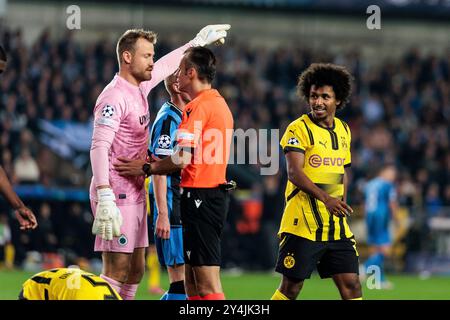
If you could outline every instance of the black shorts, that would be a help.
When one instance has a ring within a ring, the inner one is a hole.
[[[329,278],[336,274],[347,273],[352,273],[359,274],[359,257],[356,248],[356,242],[354,238],[331,241],[313,241],[288,233],[283,233],[280,244],[278,260],[276,267],[276,271],[288,277],[300,280],[309,279],[312,272],[316,267],[321,278]]]
[[[183,229],[183,239],[185,263],[194,266],[221,266],[221,237],[229,206],[229,196],[228,192],[217,188],[184,188],[181,197],[181,217]]]

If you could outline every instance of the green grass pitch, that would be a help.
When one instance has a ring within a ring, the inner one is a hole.
[[[363,284],[363,291],[364,299],[371,300],[425,300],[429,299],[436,300],[450,300],[450,277],[431,277],[427,279],[421,279],[417,276],[397,275],[387,276],[394,285],[394,289],[386,290],[368,289],[364,282]],[[222,282],[227,299],[240,300],[264,300],[269,299],[279,284],[280,278],[279,274],[263,273],[246,273],[239,275],[234,275],[222,272]],[[334,300],[339,299],[339,294],[331,279],[321,280],[316,274],[311,279],[306,281],[298,299],[317,300]],[[22,283],[33,273],[21,271],[12,271],[0,270],[0,300],[16,299]],[[138,290],[137,299],[142,300],[157,300],[160,296],[150,295],[147,291],[147,278],[146,275]],[[163,272],[161,280],[162,287],[167,289],[167,274]]]

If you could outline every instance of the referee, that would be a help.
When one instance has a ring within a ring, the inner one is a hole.
[[[182,168],[181,185],[183,191],[181,198],[181,212],[185,258],[185,282],[186,292],[189,300],[218,300],[225,299],[220,280],[221,249],[221,237],[229,203],[228,190],[234,188],[232,184],[226,182],[225,174],[229,155],[233,125],[233,120],[231,112],[223,97],[211,85],[216,72],[216,58],[208,48],[196,47],[186,50],[177,73],[177,77],[179,90],[188,94],[193,100],[185,107],[177,138],[178,152],[163,160],[149,163],[143,160],[133,160],[125,158],[118,158],[120,163],[115,164],[115,169],[122,175],[164,175]]]

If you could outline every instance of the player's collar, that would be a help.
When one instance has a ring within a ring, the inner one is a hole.
[[[133,84],[128,81],[124,78],[119,75],[119,73],[116,73],[115,77],[113,78],[117,79],[118,82],[120,82],[120,84],[130,89],[131,90],[138,91],[139,93],[140,89],[140,86],[133,85]]]
[[[321,128],[325,129],[326,130],[334,130],[335,128],[335,124],[336,122],[334,118],[333,120],[333,124],[331,128],[330,128],[323,126],[318,122],[317,122],[311,114],[312,113],[308,113],[307,115],[312,122]]]
[[[167,103],[173,111],[177,113],[181,118],[183,113],[181,110],[181,109],[170,101],[167,101]]]

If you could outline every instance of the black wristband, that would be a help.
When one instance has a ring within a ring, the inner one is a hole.
[[[150,163],[145,163],[142,167],[142,169],[144,172],[147,178],[148,177],[151,175],[151,167]]]

